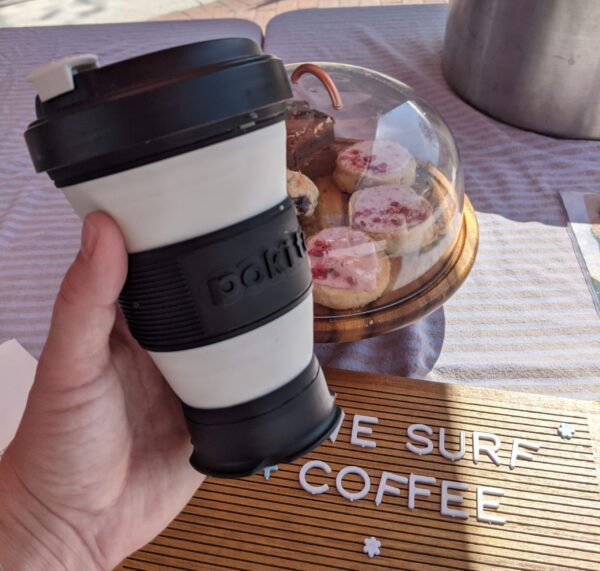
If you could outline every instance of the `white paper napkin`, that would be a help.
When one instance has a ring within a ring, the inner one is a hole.
[[[37,365],[37,361],[14,339],[0,345],[0,452],[6,448],[13,438],[15,434],[23,414],[29,392],[33,383]]]

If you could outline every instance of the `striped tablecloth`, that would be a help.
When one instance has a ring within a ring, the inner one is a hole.
[[[413,326],[379,338],[351,344],[317,348],[321,360],[327,365],[471,384],[574,396],[581,398],[600,398],[600,322],[572,247],[558,193],[561,189],[600,191],[600,143],[560,141],[507,127],[473,110],[452,94],[444,83],[439,66],[446,7],[442,6],[400,7],[291,12],[275,19],[267,29],[266,48],[288,61],[335,60],[371,67],[408,82],[443,114],[456,135],[464,163],[467,190],[478,213],[481,235],[479,258],[464,287],[440,310]],[[260,41],[260,29],[246,21],[200,22],[188,21],[127,25],[25,29],[0,29],[0,342],[16,336],[34,356],[38,356],[47,333],[52,303],[61,279],[78,246],[80,223],[62,196],[43,175],[34,174],[21,134],[33,116],[33,92],[23,78],[31,68],[62,55],[85,52],[97,53],[103,63],[176,44],[225,35],[243,35]]]
[[[447,7],[443,5],[297,11],[278,16],[267,26],[265,50],[278,55],[287,62],[314,61],[336,61],[373,68],[408,83],[443,115],[456,137],[462,157],[467,191],[477,212],[480,228],[480,250],[473,270],[462,289],[441,309],[410,328],[370,340],[339,346],[323,346],[317,351],[323,363],[334,366],[427,378],[433,380],[571,396],[588,399],[600,399],[600,321],[573,248],[558,191],[565,189],[600,193],[600,142],[559,140],[516,129],[489,118],[460,100],[447,86],[441,73],[441,56]]]
[[[80,222],[61,192],[55,188],[46,175],[37,175],[34,171],[23,138],[24,130],[34,118],[34,90],[25,78],[32,69],[51,60],[82,53],[98,54],[101,65],[176,45],[223,37],[249,37],[261,45],[262,33],[258,26],[246,20],[224,20],[193,21],[106,25],[0,29],[0,342],[15,337],[34,355],[38,356],[46,339],[53,301],[61,280],[79,245]]]

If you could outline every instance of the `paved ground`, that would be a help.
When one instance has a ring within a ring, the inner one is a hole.
[[[365,6],[399,4],[413,4],[447,2],[447,0],[0,0],[0,27],[13,26],[30,26],[140,21],[151,19],[200,19],[233,17],[254,20],[264,28],[269,19],[280,13],[300,8],[351,6]]]
[[[182,11],[200,6],[202,2],[211,0],[0,0],[0,26],[35,26],[69,24],[122,22],[146,20],[155,18],[177,10]]]
[[[230,17],[249,19],[256,22],[264,29],[269,20],[278,14],[296,9],[307,8],[323,8],[412,4],[447,3],[448,0],[216,0],[193,8],[164,15],[157,19],[185,19],[231,18]]]

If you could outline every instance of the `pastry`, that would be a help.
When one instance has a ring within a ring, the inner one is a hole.
[[[302,101],[293,101],[288,105],[286,117],[286,125],[287,137],[286,141],[287,157],[287,167],[292,170],[301,172],[313,180],[321,176],[330,175],[333,170],[337,154],[333,148],[334,138],[334,121],[332,117],[320,111],[310,108],[308,104]]]
[[[341,310],[359,308],[379,298],[387,287],[390,279],[390,264],[386,255],[378,250],[377,244],[365,233],[346,227],[326,228],[308,239],[307,245],[313,280],[313,295],[316,302],[329,308]]]
[[[319,191],[316,185],[306,176],[299,172],[292,171],[288,169],[286,172],[287,192],[293,203],[297,215],[308,217],[312,216],[317,206],[319,195]]]
[[[361,188],[383,185],[404,185],[409,186],[414,182],[416,174],[416,161],[409,151],[396,142],[384,140],[362,141],[349,147],[338,155],[333,176],[336,183],[343,191],[351,194]]]
[[[404,255],[416,252],[433,241],[436,235],[432,208],[429,202],[407,187],[399,186],[378,186],[360,190],[354,193],[350,200],[350,220],[351,226],[366,232],[374,239],[380,241],[385,241],[385,249],[388,254],[395,255]]]
[[[456,198],[452,189],[452,185],[445,175],[429,163],[423,166],[419,165],[417,168],[417,177],[415,183],[411,185],[411,189],[424,198],[431,204],[434,215],[435,232],[439,238],[452,230],[457,220],[458,206],[457,208]]]
[[[316,182],[319,192],[319,204],[316,213],[316,217],[318,217],[320,225],[319,230],[326,227],[339,226],[348,226],[348,217],[347,219],[348,204],[347,195],[341,192],[331,177],[321,177]]]

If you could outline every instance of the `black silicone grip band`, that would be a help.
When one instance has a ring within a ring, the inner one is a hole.
[[[144,349],[160,352],[176,351],[198,347],[227,339],[266,324],[290,310],[304,300],[310,291],[311,279],[304,238],[290,200],[286,201],[256,216],[224,229],[176,244],[130,255],[128,277],[120,298],[120,303],[132,334]]]

